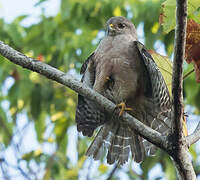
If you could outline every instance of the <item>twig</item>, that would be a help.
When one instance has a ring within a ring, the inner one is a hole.
[[[183,80],[187,78],[190,74],[194,72],[194,69],[192,69],[192,70],[188,72],[183,76]]]
[[[10,179],[8,174],[7,173],[8,171],[4,169],[3,162],[2,163],[1,161],[0,166],[2,173],[3,177],[5,180],[9,180]]]
[[[111,180],[114,174],[117,169],[119,164],[117,163],[114,167],[110,174],[109,175],[107,179],[107,180]]]
[[[200,120],[195,130],[191,135],[187,136],[186,140],[187,142],[188,147],[189,147],[193,144],[197,142],[200,138]]]
[[[88,87],[71,76],[61,71],[37,60],[32,59],[17,51],[0,41],[0,54],[5,57],[12,62],[30,70],[37,72],[44,76],[68,87],[72,89],[82,95],[96,102],[103,108],[109,112],[113,112],[116,107],[116,105],[107,99],[103,96],[96,92],[92,89]],[[144,124],[128,114],[129,113],[124,113],[123,116],[124,121],[126,121],[133,130],[136,131],[143,137],[157,146],[165,150],[170,148],[169,147],[169,143],[167,143],[167,137],[163,136],[158,132],[145,125]]]
[[[90,171],[93,163],[92,159],[90,159],[90,163],[88,167],[88,172],[87,173],[86,180],[90,180]]]

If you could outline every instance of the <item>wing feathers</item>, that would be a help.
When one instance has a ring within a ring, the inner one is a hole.
[[[75,117],[77,124],[77,130],[80,132],[82,132],[84,136],[92,136],[95,129],[99,126],[103,124],[106,120],[106,113],[105,113],[101,110],[100,109],[96,103],[89,99],[81,95],[78,95],[78,102],[76,112],[76,117]],[[83,74],[81,81],[90,87],[93,88],[93,85],[95,81],[95,69],[94,58],[94,53],[92,53],[81,67],[81,74]]]
[[[153,94],[154,102],[160,107],[161,111],[165,111],[170,109],[171,107],[171,101],[167,86],[166,85],[165,81],[162,75],[155,62],[151,56],[145,48],[144,45],[137,41],[134,41],[135,46],[136,45],[146,67],[151,81],[153,92]]]

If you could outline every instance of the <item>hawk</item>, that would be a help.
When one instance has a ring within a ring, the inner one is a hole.
[[[82,79],[81,81],[116,104],[121,110],[119,115],[115,115],[102,109],[97,103],[81,95],[78,95],[78,103],[76,111],[76,116],[77,130],[85,136],[91,137],[93,134],[95,129],[100,126],[100,129],[90,146],[86,154],[93,157],[95,159],[100,159],[103,155],[105,149],[107,149],[107,162],[110,164],[117,162],[121,164],[127,163],[130,152],[136,162],[141,162],[146,155],[152,155],[155,153],[156,147],[152,144],[144,139],[136,132],[130,129],[127,123],[122,120],[121,115],[126,110],[133,116],[143,123],[165,135],[169,133],[171,128],[171,117],[172,105],[170,96],[166,85],[162,75],[152,57],[145,48],[138,40],[136,30],[131,21],[123,17],[111,17],[107,22],[107,28],[105,37],[101,41],[96,50],[90,55],[81,68]]]

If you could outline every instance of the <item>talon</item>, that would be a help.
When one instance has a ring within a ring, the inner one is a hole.
[[[106,78],[106,81],[109,81],[110,79],[110,77],[108,75]]]
[[[125,112],[123,111],[132,111],[132,108],[127,108],[125,103],[123,102],[121,102],[121,103],[116,106],[120,108],[121,108],[120,111],[119,116],[123,116],[121,115]]]

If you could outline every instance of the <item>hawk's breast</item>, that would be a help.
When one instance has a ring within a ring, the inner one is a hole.
[[[96,77],[94,87],[94,89],[116,103],[124,101],[131,96],[134,97],[136,93],[137,89],[137,85],[138,75],[135,64],[134,53],[130,50],[133,40],[130,36],[119,35],[112,37],[109,36],[102,41],[97,49],[95,53],[96,69]],[[111,83],[109,86],[109,82]]]

